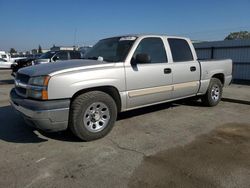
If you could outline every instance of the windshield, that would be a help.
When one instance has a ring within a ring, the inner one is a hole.
[[[38,59],[48,59],[52,58],[52,56],[56,53],[51,51],[50,51],[48,52],[47,52],[41,55]]]
[[[97,57],[102,57],[104,61],[113,62],[119,62],[124,61],[126,57],[136,38],[137,37],[114,37],[116,38],[112,38],[101,40],[92,48],[88,51],[86,53],[84,56],[85,59],[92,59],[96,60],[99,58]]]

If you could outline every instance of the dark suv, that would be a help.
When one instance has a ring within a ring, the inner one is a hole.
[[[43,54],[37,59],[34,61],[34,65],[46,63],[51,62],[61,61],[73,59],[82,59],[82,55],[83,56],[81,52],[77,51],[59,50],[61,51],[50,51]]]
[[[62,50],[58,51],[49,51],[43,54],[38,57],[28,57],[25,59],[15,61],[17,62],[11,66],[12,71],[12,75],[15,76],[16,72],[21,68],[28,66],[35,65],[52,62],[60,61],[64,60],[77,59],[82,59],[83,57],[83,53],[79,51]]]

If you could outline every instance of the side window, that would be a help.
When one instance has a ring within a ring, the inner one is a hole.
[[[58,60],[68,60],[68,53],[66,52],[60,52],[55,55],[60,59]]]
[[[161,39],[159,38],[144,38],[146,39],[142,39],[134,53],[133,58],[134,59],[135,59],[137,54],[147,54],[149,55],[151,59],[151,63],[163,63],[167,62],[167,60],[165,48],[163,43]]]
[[[189,45],[187,41],[182,39],[168,39],[168,40],[170,47],[173,59],[174,62],[191,61],[193,60],[193,56]]]
[[[0,58],[0,61],[3,62],[8,62],[4,59]]]

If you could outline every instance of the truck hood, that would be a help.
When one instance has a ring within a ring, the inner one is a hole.
[[[61,61],[50,63],[43,64],[32,66],[26,67],[19,70],[18,73],[19,73],[31,76],[31,77],[36,76],[40,76],[59,73],[61,72],[65,72],[72,71],[80,69],[88,69],[105,67],[110,65],[111,66],[115,64],[113,63],[103,61],[91,60],[69,60],[67,61]]]

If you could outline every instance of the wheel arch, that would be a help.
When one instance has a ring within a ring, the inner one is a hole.
[[[220,80],[223,86],[225,82],[225,75],[222,73],[217,73],[215,74],[210,78],[216,78]]]
[[[109,95],[113,98],[117,106],[118,113],[119,111],[120,113],[122,106],[121,97],[117,88],[113,86],[108,86],[108,85],[106,86],[101,86],[89,88],[83,89],[78,91],[73,95],[71,99],[71,103],[73,102],[76,97],[87,92],[94,91],[101,91],[108,94]]]

